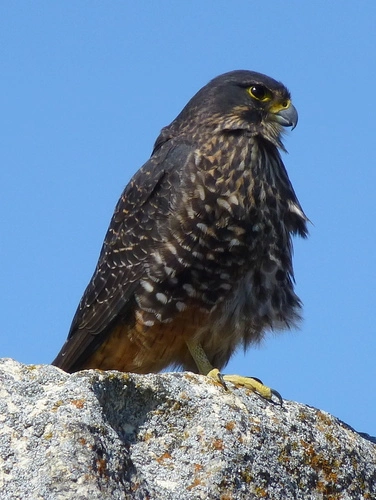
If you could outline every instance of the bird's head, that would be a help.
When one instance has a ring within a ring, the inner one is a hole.
[[[239,70],[223,74],[215,78],[199,91],[188,103],[176,119],[171,125],[173,129],[181,131],[185,129],[198,132],[204,127],[211,127],[214,133],[227,130],[244,130],[253,135],[259,135],[273,143],[278,147],[283,147],[280,139],[285,126],[295,128],[298,120],[298,114],[291,102],[290,93],[283,84],[263,74],[244,70]]]

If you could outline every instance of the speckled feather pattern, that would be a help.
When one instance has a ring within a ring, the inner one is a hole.
[[[150,159],[134,176],[120,198],[111,221],[94,275],[84,294],[74,318],[68,340],[54,363],[69,371],[87,367],[111,368],[139,372],[157,371],[171,364],[197,371],[184,340],[191,337],[200,342],[213,365],[222,369],[238,346],[258,342],[266,331],[289,328],[299,319],[300,301],[294,292],[292,258],[292,234],[307,235],[306,218],[293,190],[278,150],[282,148],[281,125],[251,112],[250,106],[241,102],[230,105],[226,113],[224,105],[206,100],[199,93],[170,126],[162,130]],[[287,89],[268,78],[275,93],[287,94]],[[208,87],[209,98],[217,88],[213,82]]]

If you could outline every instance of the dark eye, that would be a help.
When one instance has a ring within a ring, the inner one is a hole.
[[[248,89],[249,92],[251,96],[260,101],[267,101],[271,99],[271,97],[270,93],[268,89],[262,85],[254,85]]]

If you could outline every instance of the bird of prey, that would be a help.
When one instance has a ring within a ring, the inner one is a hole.
[[[284,127],[296,127],[298,116],[285,86],[271,78],[256,72],[237,70],[215,77],[192,98],[173,122],[162,130],[156,141],[150,158],[135,174],[124,190],[116,207],[93,275],[78,306],[66,341],[53,364],[68,372],[93,368],[141,373],[157,372],[169,366],[182,368],[250,388],[271,399],[273,391],[255,379],[233,375],[220,375],[236,348],[259,342],[267,331],[290,328],[300,317],[301,302],[295,293],[292,260],[292,235],[306,237],[307,219],[295,194],[279,152],[284,149],[281,139]]]

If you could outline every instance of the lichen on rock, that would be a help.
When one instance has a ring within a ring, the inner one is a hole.
[[[202,376],[186,373],[172,373],[140,375],[92,370],[69,375],[53,366],[28,366],[4,358],[0,363],[0,494],[1,500],[104,499],[174,500],[213,499],[228,500],[265,498],[286,500],[293,499],[376,499],[376,445],[327,413],[295,402],[285,401],[283,407],[270,403],[243,389],[226,390],[219,384]]]

